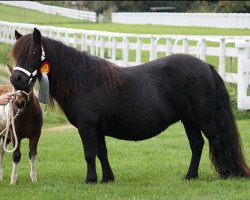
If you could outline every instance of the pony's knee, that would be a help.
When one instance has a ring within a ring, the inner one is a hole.
[[[85,155],[85,159],[88,164],[91,164],[95,163],[95,156],[91,155]]]
[[[29,159],[31,159],[31,158],[36,156],[37,154],[37,150],[30,150],[29,153]]]
[[[14,152],[13,155],[13,162],[15,163],[19,163],[21,159],[21,152]]]

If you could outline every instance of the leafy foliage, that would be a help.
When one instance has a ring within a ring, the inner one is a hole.
[[[42,1],[40,2],[52,5],[58,5],[68,7],[74,7],[78,9],[94,11],[98,13],[102,13],[106,11],[112,7],[112,12],[151,12],[150,7],[175,7],[175,12],[219,12],[226,13],[230,12],[235,13],[245,13],[250,12],[250,1],[231,1],[215,0],[210,1],[63,1]]]

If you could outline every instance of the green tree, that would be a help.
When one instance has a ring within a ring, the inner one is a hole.
[[[232,12],[233,13],[246,13],[250,12],[250,1],[219,1],[217,5],[215,7],[215,12],[219,12],[228,13]]]

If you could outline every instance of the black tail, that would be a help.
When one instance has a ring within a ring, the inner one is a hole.
[[[222,79],[216,71],[212,65],[209,65],[213,74],[215,80],[216,86],[216,123],[220,136],[221,143],[222,147],[222,152],[220,152],[227,166],[228,172],[225,176],[231,175],[233,176],[237,176],[250,177],[250,169],[246,162],[243,154],[240,136],[237,128],[230,104],[229,95]],[[210,154],[211,160],[214,165],[216,171],[221,174],[220,169],[218,164],[219,162],[217,153],[210,144]]]

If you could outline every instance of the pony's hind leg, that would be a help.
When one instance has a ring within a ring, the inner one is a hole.
[[[192,155],[190,165],[187,173],[185,178],[188,179],[193,179],[198,177],[198,171],[201,155],[204,144],[204,140],[202,136],[201,131],[194,123],[190,122],[186,122],[182,121],[183,124],[187,135],[192,153]]]
[[[114,181],[114,176],[108,160],[107,154],[107,150],[104,135],[103,137],[102,135],[98,137],[97,150],[97,154],[99,161],[100,159],[101,164],[103,177],[102,178],[101,183],[105,183],[110,181]]]
[[[226,178],[230,175],[230,171],[226,163],[225,157],[224,156],[224,152],[223,145],[221,139],[221,135],[220,137],[219,131],[215,122],[215,121],[212,120],[211,122],[209,121],[207,121],[207,123],[203,125],[202,126],[202,131],[209,141],[209,145],[210,153],[211,160],[214,166],[216,171],[219,172],[221,178]]]

